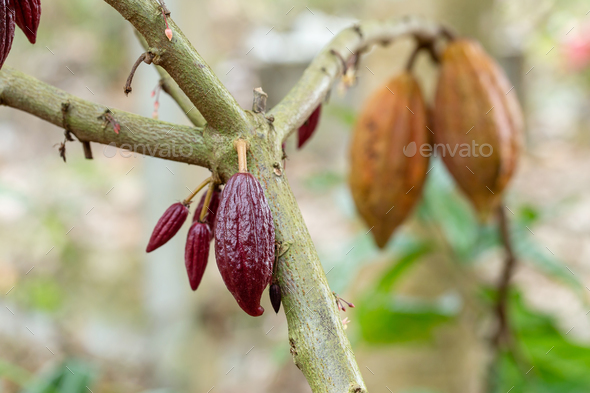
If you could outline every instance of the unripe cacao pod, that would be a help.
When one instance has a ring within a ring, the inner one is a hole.
[[[387,85],[380,88],[368,99],[354,129],[351,148],[351,170],[349,180],[353,198],[358,211],[371,229],[371,233],[379,247],[383,248],[396,228],[408,215],[420,196],[427,170],[428,158],[417,151],[424,145],[428,146],[426,107],[418,83],[409,72],[404,72],[391,80]]]
[[[0,68],[1,68],[9,53],[11,49],[15,31],[15,20],[14,13],[10,11],[13,6],[10,0],[0,0]]]
[[[157,223],[153,231],[146,249],[148,253],[160,247],[170,240],[178,231],[182,226],[188,216],[189,210],[187,206],[182,203],[175,203],[168,208]]]
[[[227,183],[223,191],[217,214],[215,229],[215,249],[217,265],[225,284],[243,310],[251,316],[260,316],[265,311],[260,305],[261,295],[271,280],[275,253],[275,235],[272,215],[262,188],[258,181],[250,173],[236,173]]]
[[[214,236],[214,227],[216,219],[217,212],[219,204],[221,192],[217,187],[213,192],[211,198],[204,220],[204,222],[208,225],[211,232],[211,240]],[[195,211],[193,218],[193,222],[199,221],[200,215],[203,208],[206,196],[206,192],[202,197]]]
[[[458,39],[449,43],[443,52],[434,108],[434,132],[435,148],[451,174],[477,210],[481,218],[486,218],[498,202],[503,191],[514,172],[520,149],[521,134],[523,127],[522,113],[516,95],[503,72],[493,59],[488,56],[476,41],[465,39]],[[454,148],[456,154],[451,154]],[[440,152],[444,148],[444,155]]]
[[[185,263],[190,285],[193,291],[197,289],[201,281],[207,265],[210,246],[211,233],[208,224],[197,221],[191,225],[188,234],[185,249]]]
[[[277,315],[280,309],[280,308],[282,296],[280,286],[276,283],[272,283],[270,287],[269,288],[269,295],[272,307]]]
[[[320,104],[312,113],[302,126],[298,130],[298,149],[301,149],[304,145],[314,133],[318,125],[321,112],[322,105]]]

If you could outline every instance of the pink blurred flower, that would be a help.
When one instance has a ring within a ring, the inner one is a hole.
[[[574,70],[581,70],[589,66],[590,66],[590,25],[586,25],[579,29],[577,33],[573,35],[564,42],[563,47],[565,54],[568,67]]]
[[[347,328],[347,326],[350,322],[349,318],[347,317],[342,320],[343,328],[345,331]]]

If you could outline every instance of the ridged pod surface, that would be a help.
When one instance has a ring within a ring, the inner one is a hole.
[[[188,216],[189,210],[187,206],[182,203],[175,203],[168,208],[157,223],[153,231],[146,249],[148,253],[160,247],[170,240],[178,231],[182,226]]]
[[[493,59],[488,56],[477,41],[465,39],[458,39],[448,44],[443,54],[434,107],[434,133],[435,147],[440,151],[440,144],[445,145],[446,151],[443,161],[451,174],[472,203],[482,219],[486,218],[498,202],[502,193],[514,172],[520,150],[523,123],[521,109],[514,91],[503,72]],[[455,155],[451,156],[449,149],[455,149]]]
[[[427,170],[428,158],[420,154],[419,149],[424,145],[428,145],[426,107],[418,83],[410,73],[405,72],[391,79],[387,85],[380,88],[369,97],[355,127],[351,147],[351,170],[349,180],[353,198],[360,214],[371,229],[371,233],[379,247],[383,249],[396,228],[408,215],[420,197]]]
[[[265,311],[260,305],[260,299],[264,290],[271,280],[275,253],[275,235],[272,215],[262,188],[258,181],[250,173],[237,173],[229,179],[225,186],[217,213],[215,228],[215,250],[217,264],[222,277],[227,287],[243,310],[251,316],[260,316]]]
[[[14,13],[10,11],[12,5],[10,0],[0,0],[0,69],[7,58],[11,49],[15,31],[15,20]]]
[[[41,14],[41,7],[40,0],[8,0],[15,12],[16,19],[16,23],[24,33],[32,45],[36,42],[36,36]]]
[[[197,289],[201,281],[207,265],[210,246],[211,233],[208,224],[196,221],[191,226],[188,233],[185,248],[185,263],[190,285],[193,291]]]

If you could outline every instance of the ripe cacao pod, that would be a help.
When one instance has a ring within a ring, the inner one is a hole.
[[[36,42],[36,36],[41,14],[41,7],[40,0],[9,0],[15,11],[16,23],[24,33],[32,45]]]
[[[486,218],[498,202],[503,191],[514,172],[520,148],[520,142],[523,125],[522,114],[516,95],[503,72],[493,59],[488,56],[478,42],[467,39],[457,39],[448,44],[442,56],[440,73],[435,100],[434,115],[434,137],[437,154],[441,155],[446,167],[477,210],[481,218]],[[439,152],[444,149],[444,155]],[[456,154],[451,154],[454,148]]]
[[[368,99],[355,127],[352,139],[351,152],[351,170],[349,180],[352,193],[357,209],[370,228],[377,245],[381,248],[385,247],[392,233],[408,215],[420,196],[427,170],[428,158],[417,151],[424,145],[428,146],[426,107],[418,83],[409,72],[404,72],[391,80],[387,85],[380,88]]]
[[[193,291],[197,289],[201,281],[207,265],[210,246],[211,233],[208,224],[197,221],[190,226],[185,247],[185,263],[190,285]]]
[[[320,104],[312,113],[302,126],[298,130],[298,149],[301,149],[304,144],[308,141],[315,131],[317,127],[321,113],[321,109],[322,105]]]
[[[1,68],[11,49],[15,31],[15,16],[11,9],[13,6],[10,0],[0,0],[0,68]]]
[[[265,311],[260,305],[260,299],[264,290],[271,280],[275,253],[275,235],[272,215],[262,188],[258,181],[251,174],[240,172],[231,177],[224,188],[217,214],[215,229],[215,250],[217,264],[222,277],[227,287],[243,310],[251,316],[260,316]]]
[[[146,249],[148,253],[160,247],[170,240],[178,231],[182,226],[188,216],[189,210],[187,206],[182,203],[175,203],[168,208],[157,223],[153,231]]]
[[[214,227],[216,219],[217,212],[219,204],[221,192],[218,187],[213,191],[209,205],[208,210],[205,216],[204,221],[209,227],[211,231],[211,240],[214,236]],[[204,194],[199,202],[194,214],[193,218],[193,222],[198,221],[205,202],[206,194]]]

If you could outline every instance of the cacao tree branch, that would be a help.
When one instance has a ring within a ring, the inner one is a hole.
[[[0,104],[22,110],[60,127],[65,127],[82,142],[95,142],[120,147],[140,153],[162,158],[206,167],[210,167],[212,162],[210,149],[206,146],[203,136],[203,129],[178,125],[162,121],[147,118],[84,100],[74,96],[9,67],[4,66],[0,72]],[[118,124],[120,128],[117,132],[112,124]]]
[[[162,90],[172,97],[171,98],[175,100],[178,105],[192,123],[198,127],[203,127],[206,123],[206,121],[200,112],[196,108],[174,80],[166,71],[166,70],[159,66],[155,66],[159,76],[160,74]],[[145,51],[149,50],[149,46],[143,36],[136,30],[135,30],[137,38]]]
[[[248,125],[246,112],[242,110],[233,97],[198,53],[171,18],[167,19],[169,27],[173,30],[173,37],[171,41],[165,35],[166,24],[163,17],[161,5],[155,0],[104,0],[129,21],[146,40],[149,46],[149,51],[155,55],[153,62],[163,67],[176,82],[192,103],[201,113],[209,125],[221,134],[239,135],[244,132]]]
[[[265,192],[274,221],[276,240],[282,244],[283,253],[279,255],[277,270],[277,281],[281,288],[283,308],[287,319],[289,334],[290,351],[296,366],[302,371],[314,393],[366,393],[367,391],[348,339],[343,328],[335,298],[330,288],[320,260],[282,166],[282,150],[272,125],[262,116],[256,116],[257,124],[252,126],[255,130],[249,135],[250,149],[248,153],[248,169],[260,182]]]
[[[175,101],[191,122],[191,123],[197,127],[201,127],[205,126],[206,122],[205,118],[203,116],[196,108],[180,88],[178,85],[162,67],[156,65],[156,68],[161,78],[161,82],[162,90],[170,96]]]
[[[244,136],[250,143],[247,166],[263,187],[272,212],[277,240],[283,244],[286,252],[280,256],[277,268],[277,278],[283,293],[283,303],[289,329],[289,340],[294,361],[307,379],[313,392],[346,393],[363,393],[367,391],[341,322],[338,309],[315,248],[282,167],[282,152],[271,123],[262,115],[252,117]],[[214,178],[224,183],[238,170],[237,155],[233,147],[233,137],[218,134],[208,128],[202,129],[175,125],[112,109],[80,99],[6,66],[0,73],[0,103],[22,110],[69,130],[81,140],[121,146],[127,144],[128,149],[143,152],[138,146],[151,150],[154,156],[212,168]],[[194,149],[191,155],[176,157],[163,154],[160,144],[175,146],[190,146]],[[104,119],[108,115],[122,127],[117,135],[110,122]],[[62,112],[62,103],[69,103],[66,112]]]
[[[274,116],[275,120],[274,124],[279,136],[279,143],[283,142],[293,132],[305,122],[316,108],[324,99],[333,84],[344,71],[341,59],[332,53],[332,51],[338,54],[346,61],[353,56],[359,56],[374,44],[386,44],[401,36],[408,35],[415,35],[431,39],[440,34],[441,29],[439,25],[419,19],[404,18],[387,21],[367,21],[346,29],[337,34],[307,68],[298,82],[291,90],[268,114]]]

